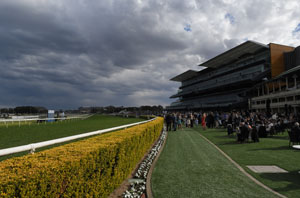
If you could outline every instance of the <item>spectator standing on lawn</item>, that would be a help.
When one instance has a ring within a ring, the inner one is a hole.
[[[299,123],[297,122],[295,122],[294,126],[292,128],[292,132],[296,134],[295,135],[299,141],[300,139],[300,130]]]
[[[177,117],[177,121],[178,125],[176,126],[178,126],[178,130],[182,129],[182,117],[180,113],[179,113]]]
[[[203,113],[202,118],[202,119],[201,123],[203,130],[206,130],[206,113]]]
[[[190,128],[191,126],[191,119],[189,115],[187,117],[186,127]]]
[[[197,128],[199,124],[198,116],[195,116],[195,124]]]
[[[213,112],[211,112],[207,115],[206,119],[206,123],[208,128],[213,128],[214,124],[214,117]]]
[[[193,128],[194,124],[194,117],[193,113],[190,114],[191,120],[191,128]]]
[[[176,131],[177,127],[177,117],[175,113],[173,113],[172,118],[173,127],[173,131]]]
[[[185,114],[182,116],[182,125],[186,127],[187,127],[187,118]]]
[[[200,112],[197,117],[198,121],[198,123],[200,123],[201,125],[202,119],[202,112]]]
[[[249,130],[247,126],[244,122],[241,122],[240,125],[239,129],[240,133],[237,133],[237,139],[238,137],[237,141],[241,143],[242,143],[248,139],[249,134]]]
[[[171,129],[172,122],[172,118],[170,114],[169,113],[167,114],[165,120],[166,118],[167,130],[168,131],[172,130]]]
[[[219,126],[219,113],[216,111],[214,114],[214,123],[216,128],[220,127]]]

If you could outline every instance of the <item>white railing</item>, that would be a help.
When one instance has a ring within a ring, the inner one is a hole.
[[[14,122],[18,122],[35,121],[47,121],[58,120],[62,120],[79,119],[85,119],[90,117],[94,115],[92,113],[92,115],[76,116],[71,117],[55,118],[31,118],[25,119],[27,118],[23,118],[17,119],[19,118],[11,119],[0,119],[0,123],[1,123],[5,122],[4,123]]]
[[[1,149],[0,152],[0,156],[3,156],[11,154],[16,153],[27,151],[35,152],[35,149],[44,147],[56,144],[78,139],[91,136],[100,134],[117,130],[133,126],[141,124],[155,120],[157,118],[152,118],[154,119],[139,122],[125,125],[120,126],[106,129],[100,130],[95,131],[77,135],[61,138],[56,139],[47,141],[40,142],[38,143],[34,143],[26,145],[15,147],[5,149]]]
[[[4,124],[8,129],[9,124],[12,123],[18,123],[19,127],[21,126],[21,122],[28,122],[30,125],[31,121],[35,121],[39,124],[40,122],[44,122],[46,125],[46,122],[51,122],[60,120],[61,121],[67,120],[80,119],[86,119],[94,115],[95,114],[90,114],[92,115],[76,116],[71,117],[53,118],[28,118],[30,119],[25,118],[19,119],[21,118],[13,119],[0,119],[0,124]]]

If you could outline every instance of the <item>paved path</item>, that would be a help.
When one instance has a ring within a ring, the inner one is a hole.
[[[242,173],[226,158],[213,146],[201,137],[198,132],[191,129],[186,129],[174,132],[169,132],[168,138],[164,149],[154,169],[152,177],[152,189],[154,198],[188,198],[197,197],[230,198],[235,197],[239,198],[244,197],[261,197],[265,198],[270,197],[277,197],[256,184]]]

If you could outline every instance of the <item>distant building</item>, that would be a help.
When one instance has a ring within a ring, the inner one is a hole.
[[[189,70],[171,79],[173,81],[181,82],[178,92],[169,98],[177,98],[177,100],[167,107],[167,110],[188,110],[225,108],[230,109],[234,108],[239,109],[267,109],[266,103],[262,104],[255,106],[257,100],[264,100],[260,98],[256,98],[271,92],[271,81],[286,76],[289,71],[299,65],[299,52],[298,48],[271,43],[267,45],[252,41],[247,41],[199,65],[207,68],[200,71]],[[266,90],[258,90],[267,83],[269,92]],[[277,84],[274,88],[275,91],[279,91]],[[286,84],[282,82],[282,87]]]

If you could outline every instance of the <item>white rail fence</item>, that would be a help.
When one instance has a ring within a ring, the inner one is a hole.
[[[75,116],[66,117],[60,118],[33,118],[25,119],[27,118],[17,119],[19,118],[11,119],[0,119],[0,123],[4,124],[7,128],[9,125],[9,123],[18,123],[20,127],[22,121],[23,122],[37,121],[38,125],[40,122],[44,122],[46,124],[47,121],[52,121],[50,122],[57,121],[71,120],[76,119],[86,119],[94,115],[92,113],[91,115]]]
[[[26,145],[9,148],[0,150],[0,156],[3,156],[16,153],[27,151],[30,151],[31,153],[35,152],[35,149],[44,147],[60,143],[68,142],[69,141],[87,137],[100,134],[109,132],[117,130],[122,129],[133,126],[145,123],[155,120],[157,118],[152,118],[154,119],[139,122],[125,125],[120,126],[106,129],[100,130],[95,131],[77,135],[61,138],[56,139],[52,140],[45,141],[37,143],[34,143]]]
[[[10,119],[0,119],[0,123],[7,122],[17,122],[34,121],[46,121],[57,120],[61,120],[78,119],[85,119],[90,117],[94,115],[92,113],[91,115],[75,116],[66,117],[60,118],[26,118],[28,119],[24,118],[22,118],[18,119],[20,118]]]

